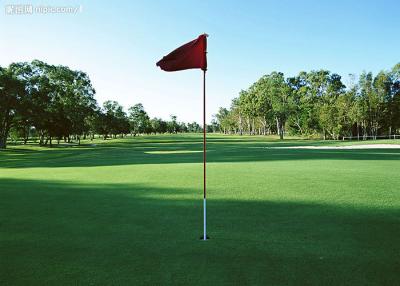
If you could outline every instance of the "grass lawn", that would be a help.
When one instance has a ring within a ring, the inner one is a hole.
[[[172,136],[155,136],[87,142],[81,146],[45,148],[34,146],[11,146],[0,154],[0,285],[400,285],[400,149],[338,150],[308,150],[264,148],[274,146],[319,145],[341,145],[350,142],[326,142],[289,139],[282,142],[274,138],[210,135],[208,146],[208,228],[211,239],[206,242],[199,240],[202,230],[202,146],[201,135],[176,135]]]

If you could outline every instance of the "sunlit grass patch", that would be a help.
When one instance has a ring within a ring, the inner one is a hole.
[[[200,150],[161,150],[157,151],[147,151],[143,153],[150,154],[180,154],[197,153],[201,153],[204,151]]]

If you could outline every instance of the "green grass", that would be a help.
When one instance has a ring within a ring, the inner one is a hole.
[[[202,168],[201,137],[197,135],[156,136],[87,142],[83,146],[44,148],[17,145],[0,152],[0,285],[400,285],[400,149],[340,150],[317,150],[271,149],[264,147],[306,145],[342,145],[350,142],[325,142],[295,139],[280,141],[273,138],[211,135],[208,142],[208,228],[211,239],[206,242],[199,240],[202,230]]]

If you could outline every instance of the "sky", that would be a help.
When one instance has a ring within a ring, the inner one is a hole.
[[[313,1],[257,1],[253,0],[231,1],[213,0],[207,1],[175,0],[155,1],[81,1],[77,0],[63,1],[0,1],[0,25],[1,31],[0,66],[7,66],[11,63],[38,59],[54,65],[63,65],[88,73],[96,92],[96,98],[101,105],[106,100],[116,100],[126,108],[140,102],[151,117],[169,119],[170,115],[176,115],[179,121],[192,122],[202,122],[202,73],[199,69],[169,73],[161,71],[154,63],[172,50],[204,33],[208,33],[207,118],[208,123],[221,106],[229,107],[232,99],[263,75],[275,71],[281,71],[287,76],[293,76],[302,71],[326,69],[342,75],[346,84],[347,74],[359,74],[363,71],[371,71],[375,74],[381,70],[388,70],[400,61],[400,16],[400,1],[359,0]],[[35,9],[42,7],[70,7],[78,9],[76,13],[40,13],[34,10],[32,14],[7,14],[8,5],[30,4]]]

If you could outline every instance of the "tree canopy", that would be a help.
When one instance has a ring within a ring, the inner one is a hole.
[[[25,144],[30,136],[38,137],[40,145],[52,145],[53,140],[70,142],[75,139],[80,144],[81,137],[91,136],[93,138],[94,134],[102,135],[104,139],[124,135],[129,133],[134,135],[155,133],[200,132],[199,124],[178,122],[176,116],[171,116],[171,121],[167,121],[157,118],[150,119],[142,104],[139,103],[129,108],[127,114],[118,102],[109,100],[104,102],[100,107],[95,98],[95,91],[88,75],[81,71],[76,71],[64,66],[50,65],[41,61],[35,60],[31,62],[14,63],[5,68],[0,67],[0,148],[5,148],[9,137],[23,138]]]
[[[207,132],[217,132],[243,134],[277,134],[282,140],[288,134],[336,139],[353,136],[363,139],[370,137],[375,138],[380,135],[398,134],[400,130],[400,63],[388,71],[381,71],[375,76],[370,72],[362,72],[359,76],[349,75],[350,83],[345,86],[340,75],[324,70],[301,72],[296,76],[287,78],[280,72],[273,72],[263,76],[233,99],[230,108],[221,107],[211,123],[207,128]],[[128,134],[134,135],[155,133],[202,132],[202,126],[195,122],[189,123],[179,122],[174,114],[168,122],[156,117],[151,119],[141,102],[125,110],[118,102],[107,100],[100,107],[95,98],[95,90],[88,75],[84,72],[73,70],[65,66],[50,65],[38,60],[30,62],[14,63],[5,68],[0,67],[0,148],[6,148],[7,138],[22,138],[25,144],[30,137],[38,138],[41,145],[52,145],[53,140],[70,142],[75,139],[80,145],[81,137],[100,135],[105,139]]]
[[[390,135],[400,131],[400,64],[397,64],[392,70],[379,72],[375,77],[369,72],[362,72],[358,79],[353,75],[349,75],[350,83],[347,87],[343,84],[341,76],[326,70],[322,70],[306,72],[302,71],[297,76],[285,78],[282,72],[274,72],[263,76],[248,88],[240,92],[238,97],[233,99],[230,109],[221,107],[215,118],[222,133],[251,134],[278,134],[282,140],[285,134],[308,136],[317,136],[334,139],[353,136],[364,138],[368,136],[375,138],[379,135]]]

